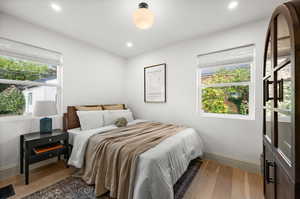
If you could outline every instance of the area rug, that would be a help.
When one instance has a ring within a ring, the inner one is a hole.
[[[14,188],[12,184],[9,185],[1,188],[0,189],[0,199],[5,199],[10,197],[14,195],[15,195],[15,193]]]
[[[94,192],[94,187],[87,185],[84,181],[77,177],[69,177],[52,185],[28,196],[22,199],[96,199]],[[200,168],[202,162],[198,159],[192,161],[189,166],[187,170],[174,186],[174,199],[182,199],[189,186]],[[107,196],[102,196],[97,199],[111,199]]]

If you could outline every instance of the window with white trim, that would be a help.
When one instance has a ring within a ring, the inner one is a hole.
[[[254,113],[255,109],[254,100],[254,45],[248,45],[246,46],[204,54],[198,56],[198,69],[197,73],[198,91],[197,99],[198,105],[198,112],[205,116],[231,118],[246,119],[254,119]]]
[[[62,90],[61,85],[61,71],[62,55],[57,52],[3,38],[0,37],[0,117],[19,115],[30,115],[32,112],[36,101],[55,101],[57,105],[58,113],[61,113],[61,94]]]

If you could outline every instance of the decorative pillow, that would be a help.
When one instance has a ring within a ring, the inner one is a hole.
[[[114,124],[118,127],[123,127],[127,126],[128,123],[126,118],[122,117],[118,119],[117,119]]]
[[[124,105],[122,104],[117,104],[115,105],[102,105],[104,111],[105,110],[124,110]]]
[[[116,121],[118,119],[122,117],[126,118],[127,122],[129,122],[133,121],[133,116],[132,112],[128,109],[129,110],[115,110],[103,111],[104,113],[104,122],[105,126],[114,124]]]
[[[104,126],[104,122],[103,113],[104,115],[103,111],[77,111],[77,114],[79,118],[81,130],[86,130],[100,128]]]
[[[75,107],[77,111],[96,111],[103,110],[102,107],[103,106],[98,105],[100,106],[77,106]]]

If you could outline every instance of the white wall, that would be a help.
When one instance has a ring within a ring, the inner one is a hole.
[[[131,59],[126,64],[126,60],[84,43],[44,29],[31,24],[0,13],[0,36],[61,52],[64,58],[63,73],[63,101],[64,107],[68,105],[83,104],[124,103],[125,96],[127,96],[126,102],[134,112],[136,117],[165,122],[178,122],[195,128],[200,132],[206,144],[206,152],[220,155],[235,159],[258,164],[262,146],[261,130],[262,126],[262,95],[261,72],[262,68],[263,50],[267,20],[241,26],[237,28],[210,35],[193,40],[182,42],[172,46]],[[204,53],[243,45],[255,42],[256,48],[256,97],[256,116],[254,121],[244,120],[208,118],[200,117],[196,111],[196,74],[197,62],[196,55]],[[5,121],[0,118],[0,169],[12,167],[18,164],[18,142],[20,134],[38,130],[38,120],[26,119]],[[160,63],[167,63],[167,104],[145,104],[143,97],[143,67]],[[56,119],[54,126],[59,127],[62,120]]]
[[[116,56],[82,42],[68,38],[62,35],[58,34],[9,16],[0,13],[0,36],[14,40],[23,42],[53,50],[63,53],[63,104],[65,108],[68,105],[118,103],[124,103],[123,94],[124,70],[124,66],[126,62],[123,58]],[[38,130],[38,124],[37,120],[12,120],[8,121],[0,118],[0,169],[15,166],[18,162],[18,142],[20,134]],[[60,126],[62,122],[58,121],[55,126]]]
[[[209,35],[193,40],[182,42],[175,45],[136,57],[129,60],[126,72],[126,89],[127,103],[137,117],[147,119],[165,122],[175,122],[187,125],[193,127],[200,132],[205,142],[205,148],[206,152],[259,165],[259,156],[262,152],[262,85],[261,80],[262,74],[263,50],[264,46],[265,34],[267,27],[267,20],[261,21],[244,25],[225,31]],[[201,117],[196,110],[196,77],[197,61],[196,56],[203,53],[235,47],[252,43],[256,44],[256,84],[255,99],[256,103],[255,120],[209,118]],[[167,62],[167,104],[145,104],[143,99],[144,95],[143,72],[143,67]]]

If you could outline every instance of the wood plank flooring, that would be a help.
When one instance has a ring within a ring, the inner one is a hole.
[[[184,199],[263,199],[263,180],[261,176],[257,174],[247,172],[237,168],[233,168],[225,165],[220,164],[215,161],[209,160],[205,160],[201,166],[201,168],[195,177],[189,188],[186,193]]]
[[[49,186],[69,176],[73,173],[74,173],[74,169],[72,168],[66,168],[64,163],[65,162],[61,161],[57,163],[48,164],[50,165],[40,167],[31,171],[29,177],[30,181],[29,185],[24,185],[25,179],[24,181],[24,176],[19,175],[17,176],[11,177],[3,181],[0,181],[0,187],[2,187],[9,184],[13,184],[15,189],[16,195],[10,198],[21,198],[28,194],[32,193]]]
[[[204,160],[199,171],[191,184],[184,197],[184,199],[263,199],[263,184],[262,177],[256,174],[246,172],[239,169],[220,164],[218,162],[210,160]],[[14,198],[21,198],[24,196],[44,188],[69,176],[74,173],[74,169],[70,168],[65,168],[63,161],[45,166],[31,171],[30,176],[30,185],[24,185],[24,177],[19,175],[0,182],[0,187],[10,184],[13,184],[15,188],[16,194]]]

